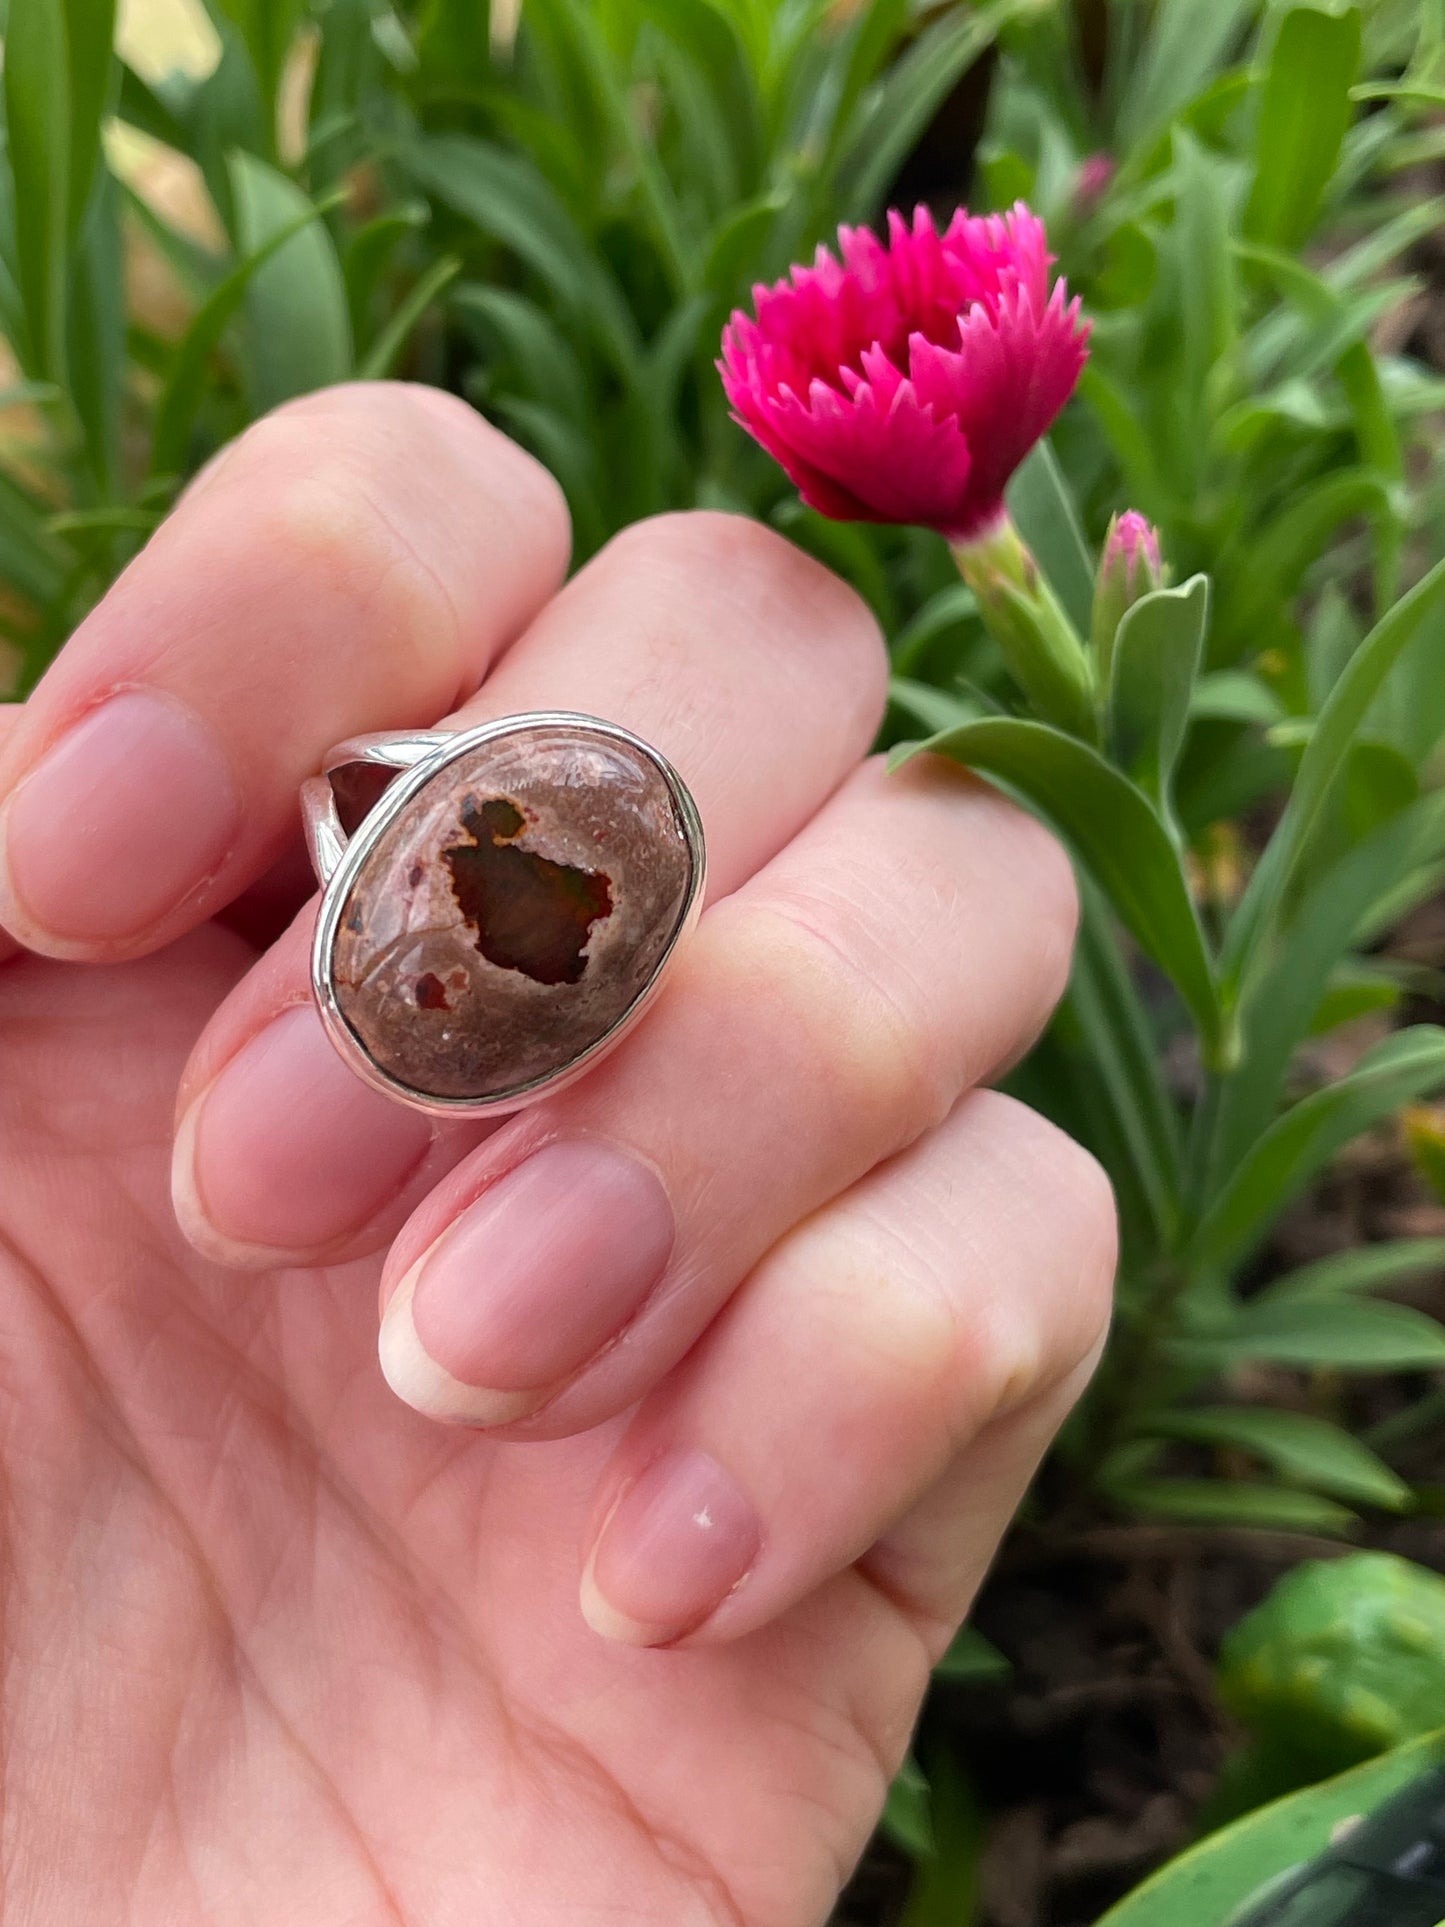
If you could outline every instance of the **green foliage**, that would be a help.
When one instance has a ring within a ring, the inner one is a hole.
[[[1037,12],[1048,0],[994,0],[971,10],[879,0],[850,11],[823,0],[527,0],[516,45],[491,44],[486,7],[443,0],[206,0],[221,55],[213,72],[149,81],[111,57],[114,0],[14,0],[6,46],[6,163],[0,170],[0,328],[40,420],[9,468],[0,561],[11,594],[0,618],[29,683],[166,508],[182,481],[249,420],[283,398],[335,380],[399,371],[452,382],[550,463],[569,494],[583,557],[630,520],[702,501],[763,513],[784,509],[782,481],[729,425],[712,364],[721,323],[756,279],[779,275],[848,213],[871,216],[936,105],[1011,23]],[[147,198],[148,155],[119,164],[99,135],[112,109],[123,123],[196,164],[211,206],[186,222]],[[161,255],[193,319],[178,332],[126,311],[122,255],[143,245]]]
[[[1230,1927],[1245,1903],[1254,1900],[1286,1871],[1323,1855],[1346,1824],[1372,1812],[1445,1758],[1445,1745],[1437,1735],[1402,1746],[1350,1772],[1276,1802],[1203,1841],[1146,1882],[1098,1923],[1098,1927]]]
[[[1220,1658],[1219,1685],[1222,1701],[1251,1736],[1247,1750],[1235,1760],[1215,1805],[1215,1818],[1224,1818],[1232,1795],[1247,1794],[1238,1805],[1254,1804],[1330,1776],[1437,1729],[1445,1712],[1445,1579],[1393,1555],[1360,1553],[1335,1561],[1314,1561],[1294,1569],[1228,1636]]]
[[[1441,1240],[1385,1244],[1277,1276],[1269,1240],[1281,1212],[1355,1136],[1445,1087],[1445,1039],[1430,1025],[1392,1032],[1402,987],[1370,952],[1445,877],[1445,584],[1438,432],[1445,380],[1403,353],[1377,351],[1380,321],[1413,293],[1412,250],[1442,222],[1445,205],[1412,201],[1408,170],[1445,155],[1439,10],[1377,0],[1110,0],[1101,70],[1090,66],[1070,0],[524,0],[517,34],[481,0],[205,0],[220,54],[212,72],[147,80],[112,54],[112,0],[9,0],[0,171],[0,330],[14,366],[0,421],[0,636],[16,649],[23,692],[208,457],[275,402],[332,381],[397,373],[451,385],[539,454],[567,490],[582,559],[639,516],[701,503],[765,517],[851,578],[889,632],[896,672],[887,741],[901,760],[924,743],[977,769],[1054,823],[1077,856],[1085,909],[1077,963],[1060,1018],[1013,1083],[1102,1157],[1119,1194],[1124,1249],[1116,1339],[1058,1467],[1068,1499],[1191,1524],[1347,1533],[1364,1513],[1414,1505],[1384,1438],[1350,1438],[1336,1381],[1362,1371],[1445,1371],[1445,1331],[1385,1293],[1442,1264]],[[1170,575],[1023,702],[979,605],[931,535],[834,526],[801,509],[776,469],[730,423],[712,362],[727,313],[847,219],[874,219],[965,76],[985,109],[971,200],[1033,203],[1096,325],[1080,398],[1010,487],[1011,516],[1052,590],[1045,626],[1019,601],[1011,661],[1090,629],[1098,541],[1126,504],[1158,525]],[[949,1760],[897,1788],[890,1823],[923,1868],[910,1920],[967,1919],[979,1829]],[[1179,1876],[1216,1899],[1288,1840],[1313,1838],[1329,1803],[1299,1808]],[[1311,1076],[1308,1042],[1355,1016],[1374,1026],[1375,1044],[1327,1087]],[[142,138],[195,168],[193,219],[151,192]],[[1300,1374],[1281,1408],[1247,1400],[1240,1365]],[[1110,1927],[1207,1915],[1161,1911],[1151,1886]],[[162,312],[133,295],[142,257],[167,278]],[[1081,163],[1105,153],[1109,184],[1082,192]],[[993,1664],[975,1648],[954,1655],[959,1677]]]

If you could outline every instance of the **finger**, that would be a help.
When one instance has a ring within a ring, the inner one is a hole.
[[[13,734],[23,715],[23,705],[12,702],[0,703],[0,757],[4,752],[4,747]],[[21,948],[6,928],[0,928],[0,964],[19,954]]]
[[[784,853],[708,916],[653,1017],[594,1075],[504,1127],[436,1189],[388,1256],[382,1362],[394,1390],[432,1416],[491,1426],[529,1419],[534,1433],[579,1432],[628,1407],[683,1355],[765,1250],[795,1224],[944,1118],[962,1091],[1014,1057],[1043,1024],[1066,979],[1074,913],[1072,874],[1055,841],[997,793],[938,760],[890,776],[876,759],[860,770]]]
[[[1007,1098],[984,1091],[965,1098],[944,1125],[798,1229],[770,1252],[699,1346],[640,1410],[599,1487],[585,1557],[582,1605],[596,1631],[634,1645],[734,1639],[767,1624],[856,1561],[937,1640],[961,1613],[1101,1337],[1114,1261],[1113,1211],[1106,1182],[1094,1162],[1047,1123]],[[937,1489],[947,1496],[888,1537],[894,1522]]]
[[[876,625],[854,593],[783,540],[743,518],[697,513],[636,525],[593,561],[541,615],[456,721],[551,707],[588,710],[636,730],[674,760],[694,792],[708,833],[710,882],[715,895],[732,891],[791,837],[865,753],[881,715],[887,667]],[[191,1063],[182,1089],[175,1169],[176,1208],[194,1241],[222,1262],[264,1264],[358,1255],[388,1242],[443,1168],[485,1133],[441,1128],[369,1091],[339,1061],[310,1006],[308,957],[312,917],[306,913],[217,1016]]]
[[[0,758],[0,920],[33,949],[76,959],[116,959],[154,949],[221,909],[273,865],[296,836],[296,789],[331,744],[353,732],[430,723],[461,696],[553,591],[567,564],[568,530],[560,493],[543,468],[457,400],[423,388],[378,384],[332,390],[291,405],[251,429],[205,476],[69,643],[35,692]]]

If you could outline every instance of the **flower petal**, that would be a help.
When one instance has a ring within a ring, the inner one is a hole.
[[[850,400],[822,381],[814,383],[805,402],[790,390],[779,395],[769,412],[769,434],[788,451],[778,457],[810,505],[829,515],[839,512],[831,505],[841,493],[861,507],[853,512],[858,519],[948,528],[966,496],[971,462],[968,446],[954,421],[936,419],[921,403],[911,383],[893,371],[892,393],[885,398],[871,383],[864,383]]]
[[[972,453],[973,465],[963,524],[950,533],[965,534],[998,513],[1007,483],[1027,453],[1051,425],[1076,386],[1086,358],[1088,327],[1080,323],[1078,301],[1067,305],[1062,281],[1046,301],[1038,301],[1031,287],[1019,283],[1001,292],[991,309],[978,302],[961,319],[958,350],[944,350],[917,333],[910,340],[909,375],[921,402],[937,414],[954,416]]]

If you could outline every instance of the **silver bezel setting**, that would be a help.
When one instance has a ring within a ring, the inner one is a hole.
[[[302,785],[302,811],[308,845],[323,892],[311,952],[311,980],[317,1006],[331,1042],[356,1075],[382,1094],[429,1115],[459,1118],[514,1111],[566,1087],[595,1066],[632,1029],[656,996],[672,959],[699,917],[706,877],[706,844],[699,811],[682,777],[658,750],[625,728],[580,712],[546,711],[513,715],[458,732],[403,732],[350,739],[327,753],[321,774]],[[423,789],[452,763],[489,743],[525,730],[575,728],[623,744],[644,756],[663,777],[687,842],[692,871],[689,891],[674,931],[646,987],[607,1032],[569,1062],[526,1083],[483,1098],[445,1098],[419,1092],[377,1064],[342,1016],[332,976],[334,946],[341,914],[352,885],[382,836]],[[343,829],[328,774],[336,769],[356,762],[371,762],[400,772],[350,838]]]

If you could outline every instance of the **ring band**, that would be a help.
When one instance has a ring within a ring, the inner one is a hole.
[[[563,1087],[595,1064],[638,1020],[699,912],[705,879],[705,842],[698,810],[682,778],[658,750],[621,727],[584,714],[542,712],[511,716],[460,732],[414,732],[357,737],[336,746],[300,792],[308,845],[323,894],[312,952],[312,987],[327,1034],[350,1067],[371,1086],[406,1105],[437,1115],[468,1116],[519,1108]]]

